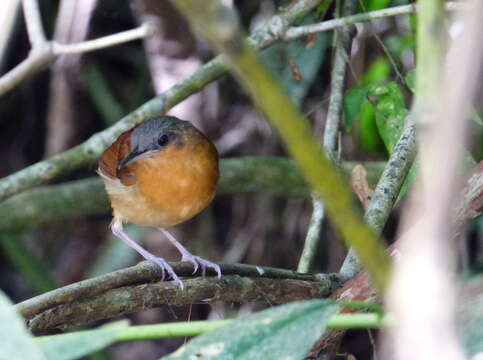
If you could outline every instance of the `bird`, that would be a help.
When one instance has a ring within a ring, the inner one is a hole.
[[[167,272],[182,289],[183,284],[173,268],[163,259],[146,250],[123,231],[123,224],[128,222],[139,225],[158,228],[164,235],[181,253],[181,261],[190,261],[194,268],[193,275],[200,267],[204,276],[207,267],[214,269],[220,279],[221,270],[219,265],[192,254],[165,228],[185,222],[204,210],[214,198],[216,185],[219,177],[218,153],[213,143],[199,130],[188,121],[165,115],[148,119],[120,135],[101,155],[97,172],[103,180],[110,201],[113,216],[110,228],[113,234],[135,250],[147,260],[154,262],[161,268],[163,280]]]

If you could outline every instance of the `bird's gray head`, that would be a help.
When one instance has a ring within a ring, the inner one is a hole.
[[[161,151],[169,145],[183,146],[183,135],[197,130],[187,121],[181,120],[172,116],[162,116],[145,121],[133,130],[130,140],[131,148],[131,152],[123,159],[119,163],[118,169],[122,168],[128,164],[146,157],[153,153]]]

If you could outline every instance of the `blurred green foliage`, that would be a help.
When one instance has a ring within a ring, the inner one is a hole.
[[[311,300],[284,305],[262,311],[240,319],[233,323],[198,337],[179,349],[173,354],[164,359],[184,359],[199,358],[253,360],[261,359],[266,360],[276,360],[284,358],[297,359],[302,359],[324,331],[328,320],[340,308],[337,304],[328,300]]]

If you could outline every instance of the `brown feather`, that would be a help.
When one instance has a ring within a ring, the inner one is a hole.
[[[114,143],[110,147],[105,150],[100,159],[99,162],[100,171],[105,175],[112,178],[118,178],[124,186],[135,185],[136,179],[131,167],[127,166],[120,170],[117,168],[121,160],[130,153],[131,149],[130,144],[130,136],[133,130],[134,129],[129,130],[129,131],[122,133]]]

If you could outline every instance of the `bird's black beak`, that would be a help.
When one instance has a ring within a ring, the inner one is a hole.
[[[125,158],[121,160],[118,166],[118,170],[120,170],[127,165],[132,162],[136,161],[138,156],[142,155],[143,153],[144,152],[140,151],[136,148],[128,154]]]

